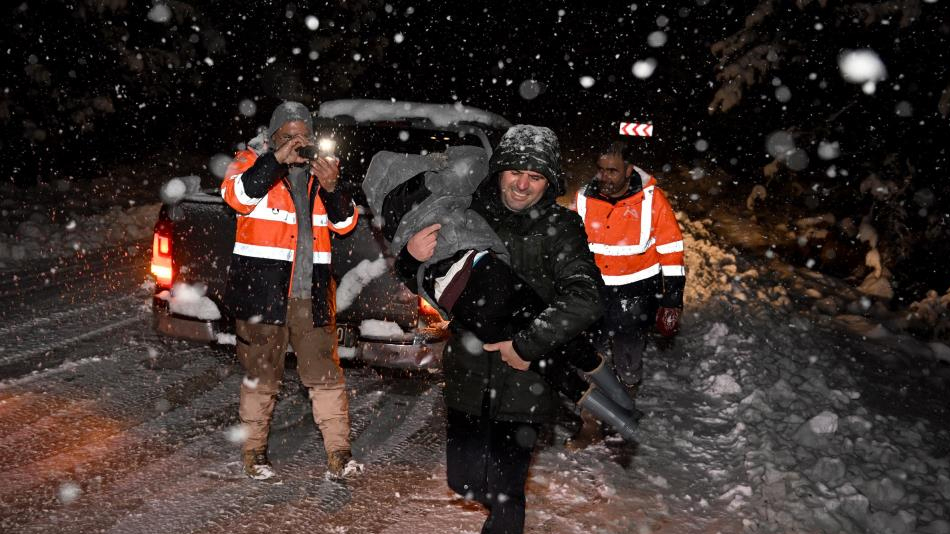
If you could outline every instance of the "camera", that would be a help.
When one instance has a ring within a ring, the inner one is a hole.
[[[332,138],[321,138],[316,141],[316,146],[310,145],[298,148],[297,151],[298,155],[303,158],[308,160],[312,160],[317,157],[331,158],[335,158],[334,151],[335,151],[336,143]]]
[[[311,160],[317,157],[317,148],[311,145],[300,147],[295,150],[299,156],[307,160]]]

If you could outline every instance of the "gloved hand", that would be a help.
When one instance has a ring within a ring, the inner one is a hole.
[[[660,307],[657,312],[656,319],[656,326],[659,333],[664,337],[668,338],[674,336],[677,332],[679,328],[679,320],[682,313],[682,308],[678,308]]]

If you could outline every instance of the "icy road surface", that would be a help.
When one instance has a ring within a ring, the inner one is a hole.
[[[443,412],[439,376],[397,377],[358,366],[348,368],[355,456],[367,465],[364,475],[340,482],[326,480],[322,444],[294,371],[290,370],[274,419],[270,455],[280,475],[278,482],[253,482],[240,474],[237,445],[228,440],[237,422],[237,396],[242,374],[228,348],[161,340],[151,329],[145,259],[110,249],[84,261],[37,263],[26,271],[2,273],[0,292],[0,532],[312,532],[343,533],[478,532],[485,514],[447,489],[444,476]],[[945,363],[912,360],[884,344],[848,335],[828,324],[758,300],[750,277],[743,298],[692,300],[680,337],[672,344],[649,350],[648,382],[641,395],[643,441],[637,449],[612,440],[573,454],[563,447],[564,426],[552,433],[532,468],[528,489],[527,533],[734,532],[949,532],[950,471]],[[688,239],[687,249],[698,264],[717,265],[723,261],[713,247]]]

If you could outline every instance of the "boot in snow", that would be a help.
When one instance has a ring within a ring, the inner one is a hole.
[[[612,369],[607,365],[606,361],[602,360],[600,365],[594,370],[585,374],[589,381],[595,385],[615,403],[628,412],[635,410],[635,402],[628,393],[627,388],[621,383]]]
[[[622,436],[627,442],[637,442],[637,435],[638,425],[628,412],[613,401],[602,391],[592,385],[577,404],[581,408],[587,410],[597,419],[608,424]]]
[[[596,443],[600,443],[605,439],[599,421],[595,418],[586,410],[582,410],[580,415],[582,424],[578,431],[565,442],[565,448],[571,451],[577,451],[582,450]]]
[[[276,472],[268,458],[266,449],[260,449],[258,450],[246,450],[242,452],[243,467],[246,474],[251,478],[257,480],[264,480],[269,479],[275,476]]]
[[[355,474],[359,474],[363,472],[364,466],[353,459],[350,450],[338,450],[327,453],[328,473],[329,477],[335,479],[345,478]]]

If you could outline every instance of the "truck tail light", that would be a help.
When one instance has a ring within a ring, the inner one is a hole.
[[[150,272],[155,278],[158,286],[169,288],[172,286],[173,276],[173,272],[171,250],[172,244],[170,228],[165,225],[159,224],[156,227],[153,237],[153,245],[151,267]]]

